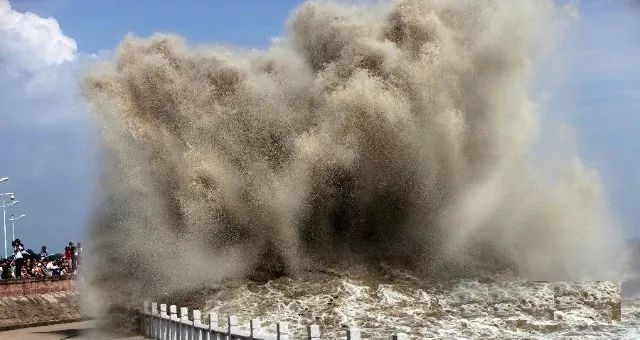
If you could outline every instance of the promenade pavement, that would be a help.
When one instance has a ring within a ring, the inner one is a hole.
[[[95,321],[83,321],[77,322],[38,327],[20,329],[2,332],[0,332],[0,340],[48,340],[71,339],[75,340],[80,339],[84,340],[119,339],[136,340],[145,338],[137,337],[115,338],[111,335],[98,334],[94,329],[95,325]]]

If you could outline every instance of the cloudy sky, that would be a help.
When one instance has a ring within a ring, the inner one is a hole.
[[[271,38],[281,35],[288,12],[300,1],[170,1],[143,0],[126,2],[70,0],[0,0],[0,176],[10,176],[11,180],[0,185],[0,192],[15,192],[19,201],[8,213],[29,215],[17,223],[16,234],[31,248],[39,248],[43,243],[58,252],[68,240],[81,240],[92,207],[93,185],[98,174],[99,160],[96,150],[97,141],[91,115],[86,112],[77,90],[77,77],[79,70],[102,56],[107,56],[128,32],[142,37],[158,31],[178,33],[194,43],[220,43],[249,48],[266,48]],[[628,236],[640,236],[640,171],[640,80],[640,0],[573,1],[580,10],[580,18],[564,42],[562,70],[552,92],[544,95],[546,99],[545,114],[573,126],[578,137],[578,147],[587,164],[601,171],[613,204],[628,227]],[[8,221],[8,240],[11,236],[11,225]]]

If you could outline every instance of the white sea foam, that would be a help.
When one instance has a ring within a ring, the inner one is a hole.
[[[619,282],[542,282],[503,280],[456,280],[445,282],[431,282],[392,275],[379,282],[381,276],[350,272],[339,275],[308,273],[296,278],[283,278],[264,283],[241,281],[219,287],[217,292],[208,295],[205,306],[192,306],[224,315],[233,314],[239,317],[241,328],[247,329],[250,318],[259,317],[268,331],[274,332],[275,322],[285,321],[299,338],[304,334],[306,325],[314,323],[321,325],[325,338],[342,337],[347,326],[354,325],[361,327],[364,338],[376,339],[389,338],[393,332],[403,331],[415,338],[444,338],[451,337],[488,338],[546,338],[569,337],[623,338],[632,339],[639,334],[640,320],[640,300],[627,299],[621,302]]]

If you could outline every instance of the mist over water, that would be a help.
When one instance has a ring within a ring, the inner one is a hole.
[[[285,34],[264,51],[241,51],[221,47],[191,46],[175,35],[156,35],[145,39],[126,37],[112,59],[91,66],[83,82],[84,91],[100,122],[104,148],[104,174],[99,186],[101,199],[92,227],[92,242],[97,255],[92,281],[98,299],[110,301],[108,308],[136,305],[147,297],[236,277],[267,278],[326,267],[384,263],[402,267],[431,278],[469,276],[504,273],[531,279],[616,279],[621,236],[619,226],[610,213],[597,172],[584,167],[578,156],[570,152],[533,152],[540,135],[541,115],[531,95],[537,57],[555,41],[570,13],[548,1],[400,1],[371,5],[350,5],[331,2],[307,2],[292,13]]]

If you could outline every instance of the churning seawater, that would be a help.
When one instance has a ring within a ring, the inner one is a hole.
[[[250,318],[259,318],[266,330],[273,332],[276,322],[287,322],[295,338],[303,338],[308,324],[317,324],[321,326],[323,337],[332,339],[344,337],[347,326],[356,325],[361,328],[363,338],[378,339],[390,339],[393,332],[405,332],[413,338],[551,338],[564,337],[587,338],[619,338],[634,339],[640,337],[640,299],[626,298],[621,300],[620,282],[605,281],[595,282],[540,282],[491,277],[481,279],[429,282],[402,271],[388,269],[382,275],[364,270],[359,272],[330,270],[302,273],[296,277],[285,277],[261,283],[245,280],[229,282],[208,296],[204,309],[207,313],[213,311],[222,316],[232,314],[238,317],[241,328],[248,328]]]

